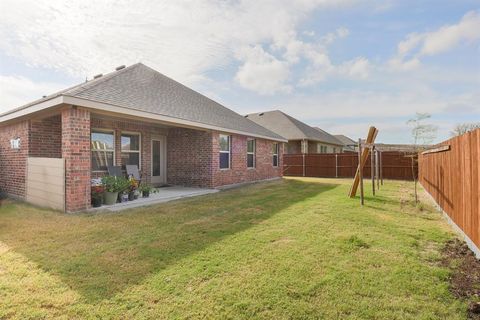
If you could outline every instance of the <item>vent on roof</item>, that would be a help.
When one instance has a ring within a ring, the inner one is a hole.
[[[93,77],[95,79],[99,78],[103,76],[103,74],[98,74]]]
[[[246,118],[248,118],[248,115],[243,116]]]
[[[263,112],[259,114],[259,116],[263,116],[265,114]]]
[[[124,65],[122,65],[115,68],[116,72],[117,71],[125,68],[127,66]]]
[[[42,98],[46,98],[48,96],[44,95],[43,94]]]

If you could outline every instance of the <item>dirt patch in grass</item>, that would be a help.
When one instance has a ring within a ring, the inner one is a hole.
[[[452,293],[457,297],[468,301],[468,313],[469,319],[480,319],[480,261],[476,259],[472,251],[467,246],[465,243],[457,239],[448,241],[443,250],[443,255],[442,264],[452,270],[452,274],[450,280]]]

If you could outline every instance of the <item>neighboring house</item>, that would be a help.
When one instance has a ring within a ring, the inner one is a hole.
[[[185,186],[214,187],[273,178],[282,176],[282,159],[284,138],[247,119],[227,108],[148,67],[139,63],[126,68],[122,66],[107,75],[97,75],[94,79],[51,95],[0,115],[0,191],[22,199],[26,198],[26,169],[28,157],[65,158],[65,209],[70,212],[90,208],[90,186],[92,178],[100,177],[106,174],[107,165],[138,165],[145,181],[158,185],[167,184]]]
[[[343,148],[344,152],[357,152],[358,150],[358,141],[356,142],[350,138],[344,135],[340,134],[336,135],[333,136],[338,140],[341,141],[344,147]]]
[[[287,147],[285,153],[289,154],[312,153],[338,153],[342,152],[342,143],[326,132],[318,128],[314,128],[278,110],[248,114],[245,117],[270,130],[288,139]]]

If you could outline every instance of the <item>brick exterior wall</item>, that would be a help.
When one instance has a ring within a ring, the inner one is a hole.
[[[62,156],[65,160],[65,169],[66,189],[65,193],[66,203],[66,211],[71,212],[83,210],[89,208],[91,199],[90,192],[91,169],[90,142],[90,111],[70,106],[68,109],[63,110],[61,115],[62,121]]]
[[[12,196],[20,198],[25,198],[26,188],[26,163],[28,155],[29,145],[28,133],[29,131],[29,124],[28,119],[17,123],[0,127],[0,191]],[[11,149],[10,140],[20,138],[20,149]]]
[[[173,128],[169,130],[167,140],[167,183],[173,185],[188,186],[209,187],[213,187],[212,176],[212,167],[211,169],[213,146],[212,141],[213,137],[212,132],[208,132],[196,130],[180,128]]]
[[[256,139],[255,168],[247,168],[247,141],[248,137],[239,135],[231,135],[231,164],[230,169],[223,170],[219,168],[219,132],[213,133],[212,180],[212,187],[249,182],[273,178],[282,176],[283,144],[279,142],[279,167],[273,167],[273,141],[262,139]]]
[[[30,120],[29,141],[29,156],[32,157],[62,158],[62,120],[60,115],[56,115],[48,118],[37,120],[36,119]]]
[[[25,198],[26,162],[28,156],[39,157],[66,158],[66,212],[80,211],[90,207],[90,178],[103,176],[106,172],[91,172],[91,146],[90,137],[91,129],[112,130],[115,134],[115,164],[121,165],[121,132],[141,133],[141,169],[144,181],[149,182],[151,171],[151,139],[155,136],[167,136],[167,183],[173,185],[205,187],[215,187],[278,177],[282,176],[282,168],[284,144],[279,143],[279,167],[273,167],[272,141],[256,138],[256,166],[252,169],[247,168],[246,136],[232,135],[231,144],[231,168],[227,170],[219,170],[219,132],[205,131],[181,128],[168,128],[140,121],[103,116],[92,115],[85,109],[69,106],[58,115],[42,119],[25,120],[18,123],[0,127],[0,187],[1,191],[21,198]],[[21,146],[19,150],[10,149],[10,139],[21,138]]]

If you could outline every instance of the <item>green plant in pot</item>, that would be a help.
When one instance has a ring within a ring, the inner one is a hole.
[[[142,197],[147,198],[149,197],[151,193],[153,193],[157,192],[157,189],[148,184],[144,184],[146,183],[142,184],[141,184],[138,189],[142,194]]]
[[[126,178],[120,177],[108,176],[102,177],[102,183],[105,189],[104,198],[104,203],[107,205],[111,205],[116,203],[118,198],[118,194],[126,190],[129,186],[129,182]]]
[[[91,189],[91,199],[92,207],[99,207],[102,205],[105,189],[102,185],[98,185],[96,186],[92,186]]]

